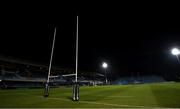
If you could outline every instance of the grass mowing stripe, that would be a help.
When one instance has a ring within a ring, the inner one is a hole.
[[[0,107],[3,108],[9,107],[22,108],[28,107],[43,108],[88,108],[86,107],[93,108],[118,108],[120,107],[125,108],[125,107],[134,108],[147,107],[152,108],[165,108],[163,107],[172,108],[179,108],[180,106],[180,83],[158,83],[154,84],[150,84],[130,85],[103,86],[91,87],[80,87],[80,101],[76,102],[73,102],[71,98],[72,98],[72,88],[51,88],[50,92],[50,96],[48,98],[44,98],[43,95],[43,89],[18,89],[4,90],[0,90]]]
[[[137,108],[140,107],[138,108],[143,107],[145,106],[139,106],[125,105],[116,104],[104,103],[97,102],[83,101],[82,100],[77,102],[92,104],[103,105],[113,106],[118,107],[132,107]],[[65,101],[69,101],[74,102],[72,100],[60,98],[48,97],[44,99],[53,99]],[[22,93],[17,93],[15,94],[20,94],[28,96],[33,96],[31,95],[26,94]],[[33,97],[44,98],[43,96],[37,96],[33,95],[35,96]]]
[[[83,101],[76,101],[78,102],[92,104],[105,105],[111,106],[122,107],[130,107],[139,108],[137,107],[141,108],[145,106],[137,106],[125,105],[115,104],[103,103],[97,102]],[[55,98],[49,97],[46,99],[54,99],[66,101],[70,101],[69,100],[60,98]]]

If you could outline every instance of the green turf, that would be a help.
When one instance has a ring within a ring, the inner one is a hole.
[[[3,108],[7,107],[10,108],[14,107],[18,108],[22,107],[26,108],[27,107],[36,107],[36,108],[40,107],[44,108],[45,107],[49,107],[56,108],[54,107],[69,108],[79,107],[86,108],[102,108],[107,107],[105,108],[126,107],[133,107],[137,108],[142,107],[180,107],[180,83],[157,83],[156,84],[152,84],[130,85],[124,85],[102,86],[80,87],[80,101],[72,101],[71,98],[72,92],[72,88],[68,87],[56,88],[50,90],[50,95],[48,98],[44,98],[43,95],[43,89],[18,89],[4,90],[0,90],[0,107]]]

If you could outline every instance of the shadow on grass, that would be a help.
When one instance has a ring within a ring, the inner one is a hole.
[[[68,96],[66,97],[68,100],[72,100],[72,96]]]

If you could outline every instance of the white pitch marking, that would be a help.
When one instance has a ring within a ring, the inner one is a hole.
[[[107,96],[107,98],[130,98],[135,96]],[[96,95],[99,96],[105,96],[103,95]]]
[[[77,102],[92,104],[105,105],[110,106],[123,107],[128,107],[141,108],[145,106],[140,106],[126,105],[115,104],[105,103],[96,102],[82,101],[83,100]],[[64,101],[72,101],[70,100],[65,99],[61,98],[49,97],[45,99],[54,99]],[[42,96],[35,96],[34,94],[34,97],[38,97],[43,98]],[[26,95],[28,94],[21,93],[17,93],[20,94]]]
[[[140,106],[126,105],[122,105],[116,104],[104,103],[96,102],[82,101],[83,100],[77,102],[92,104],[105,105],[111,106],[122,107],[135,107],[137,108],[140,107],[138,108],[143,107],[145,106]],[[68,100],[60,98],[51,98],[53,97],[49,98],[51,97],[47,98],[48,99],[56,99],[64,101],[71,101],[69,100]]]

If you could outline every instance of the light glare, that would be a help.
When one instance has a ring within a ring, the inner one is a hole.
[[[103,68],[107,68],[108,64],[107,66],[107,63],[104,62],[102,65]]]
[[[180,52],[177,48],[173,48],[171,52],[173,55],[179,55],[180,53]]]

